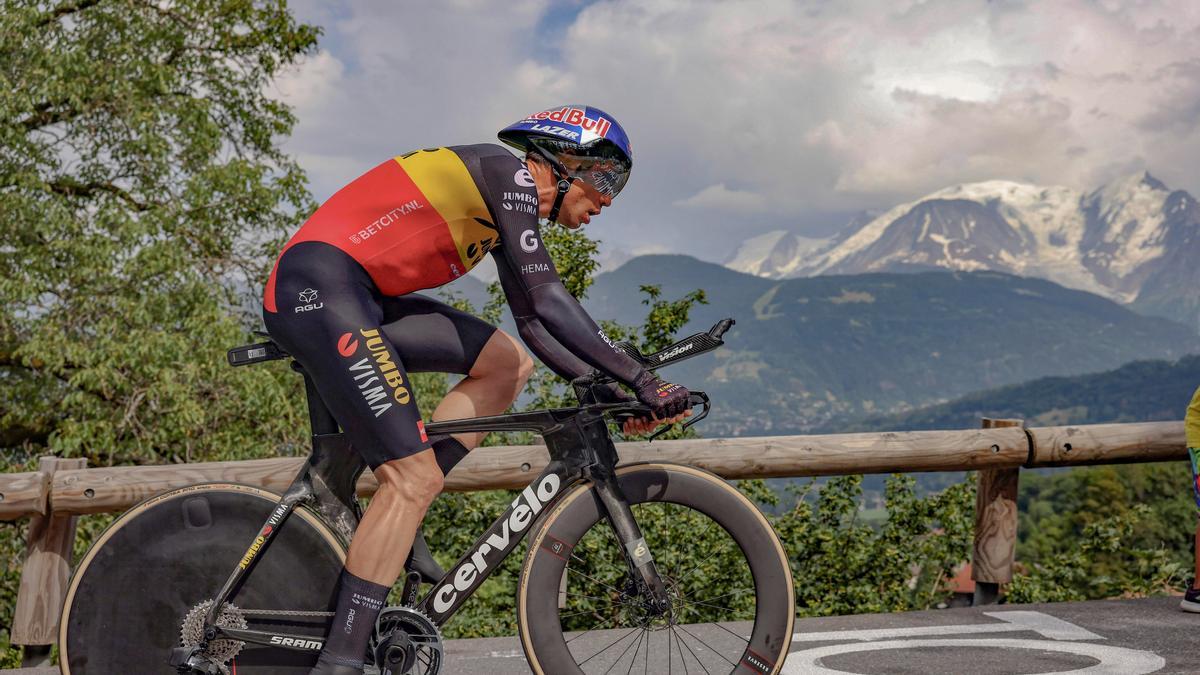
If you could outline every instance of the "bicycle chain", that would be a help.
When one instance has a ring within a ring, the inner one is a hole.
[[[312,617],[333,617],[335,613],[328,611],[279,610],[255,609],[240,609],[241,614],[249,616],[289,616]]]

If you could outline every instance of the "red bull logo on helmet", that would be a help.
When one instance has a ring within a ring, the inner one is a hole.
[[[589,119],[585,110],[573,107],[563,107],[559,109],[542,111],[527,117],[521,122],[535,122],[547,120],[580,127],[586,132],[590,132],[598,137],[606,137],[612,125],[611,121],[601,116]]]

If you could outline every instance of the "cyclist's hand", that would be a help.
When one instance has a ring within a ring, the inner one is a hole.
[[[651,372],[645,370],[632,385],[638,401],[650,407],[653,417],[664,420],[681,415],[684,411],[689,409],[689,391],[683,386],[666,382]]]
[[[622,428],[622,432],[627,436],[645,435],[651,433],[659,426],[663,424],[671,424],[682,421],[693,414],[690,409],[681,414],[669,419],[643,418],[630,418],[624,421]]]

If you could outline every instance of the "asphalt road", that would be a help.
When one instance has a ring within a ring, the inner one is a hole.
[[[797,620],[791,652],[782,672],[786,675],[843,673],[905,675],[1084,673],[1091,675],[1119,675],[1200,673],[1200,615],[1182,613],[1178,608],[1178,598],[1145,599],[1026,605],[1014,605]],[[464,675],[499,675],[529,673],[516,638],[453,641],[447,644],[448,672]],[[596,659],[596,672],[666,673],[665,639],[657,637],[633,659],[632,638]],[[695,629],[697,639],[715,642],[724,634],[721,628]],[[700,651],[700,643],[685,635],[684,639]],[[621,635],[611,632],[601,645]],[[677,656],[671,672],[681,672]],[[622,658],[615,658],[620,649],[629,649]],[[699,672],[694,661],[689,672]]]
[[[1200,615],[1179,612],[1177,597],[1031,605],[1007,605],[892,614],[863,615],[797,620],[790,655],[782,671],[786,675],[827,675],[841,673],[907,675],[1085,673],[1089,675],[1200,674]],[[599,654],[584,668],[585,672],[660,673],[700,674],[703,663],[709,673],[729,672],[715,652],[727,651],[744,631],[745,625],[734,624],[723,626],[690,626],[676,640],[661,632],[634,643],[638,635],[613,631],[595,632],[572,644],[586,654]],[[458,675],[516,675],[530,672],[516,637],[448,641],[446,673]],[[0,674],[49,675],[57,670],[0,670]],[[677,654],[668,668],[667,653]],[[689,655],[680,660],[685,648]]]

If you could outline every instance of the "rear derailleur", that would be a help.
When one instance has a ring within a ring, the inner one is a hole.
[[[172,649],[169,664],[174,667],[179,675],[229,675],[229,671],[223,664],[213,661],[206,655],[203,647],[198,645],[187,647],[179,647]]]

